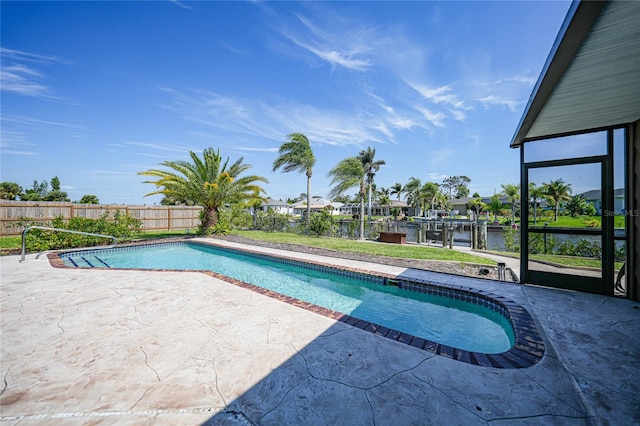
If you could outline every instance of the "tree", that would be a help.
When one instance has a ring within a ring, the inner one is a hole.
[[[391,189],[389,188],[380,187],[379,189],[375,188],[375,183],[374,185],[374,189],[375,189],[373,197],[378,200],[378,203],[381,197],[387,197],[389,200],[391,196]]]
[[[78,203],[83,204],[100,204],[98,197],[96,195],[86,194],[88,195],[84,195]]]
[[[558,221],[560,202],[564,200],[570,200],[572,191],[571,184],[565,183],[561,177],[559,179],[551,181],[542,185],[544,194],[554,205],[554,221]]]
[[[378,194],[377,201],[380,207],[389,207],[391,203],[391,200],[389,196],[383,193],[379,195]]]
[[[39,182],[37,180],[33,180],[32,188],[26,190],[24,194],[20,195],[22,200],[35,201],[40,201],[44,200],[46,195],[48,192],[48,184],[46,180]]]
[[[257,182],[269,183],[266,178],[254,175],[240,176],[252,167],[248,164],[243,163],[242,157],[230,165],[228,156],[224,163],[219,151],[212,148],[208,148],[203,151],[202,159],[192,151],[188,151],[192,161],[166,161],[160,164],[174,171],[156,169],[140,172],[139,175],[154,177],[158,179],[143,182],[154,184],[158,189],[144,196],[160,194],[170,198],[191,200],[195,205],[203,206],[201,234],[208,233],[218,223],[220,210],[226,204],[235,204],[253,200],[265,191]]]
[[[450,210],[451,206],[451,203],[449,197],[445,194],[440,191],[436,191],[434,198],[432,200],[432,206],[436,208],[438,208],[442,210]]]
[[[451,176],[444,179],[442,186],[450,198],[459,198],[468,196],[469,192],[468,184],[471,182],[471,179],[463,175],[458,176]]]
[[[304,172],[307,177],[307,210],[306,219],[308,223],[310,217],[311,201],[311,179],[316,159],[309,142],[308,138],[302,133],[292,133],[288,135],[289,140],[281,145],[279,149],[279,155],[274,162],[272,172],[280,168],[285,172],[297,171],[300,173]]]
[[[537,211],[538,203],[544,195],[544,187],[537,187],[535,183],[531,182],[528,188],[528,196],[533,206],[534,219],[533,224],[536,225],[537,223]]]
[[[503,204],[500,199],[500,198],[499,194],[494,194],[494,195],[490,197],[490,201],[488,205],[489,211],[491,211],[494,215],[494,221],[498,220],[497,219],[497,213],[498,213],[502,210]]]
[[[60,179],[56,176],[55,176],[51,179],[50,184],[53,192],[54,191],[60,191]]]
[[[406,195],[407,203],[411,206],[415,207],[416,210],[415,213],[416,216],[421,216],[420,205],[420,190],[423,186],[419,178],[411,177],[408,183],[404,187],[404,191]]]
[[[309,227],[310,231],[315,234],[319,237],[330,232],[334,226],[334,222],[333,217],[329,211],[322,209],[321,211],[313,213],[310,218]]]
[[[14,182],[0,182],[0,199],[11,200],[16,200],[17,197],[21,195],[23,189],[20,185]]]
[[[500,184],[503,189],[503,193],[507,198],[510,204],[511,208],[511,225],[513,226],[515,222],[515,212],[517,203],[520,199],[520,184]]]
[[[575,195],[570,199],[566,205],[566,208],[572,216],[576,216],[590,213],[591,211],[590,206],[594,211],[593,205],[589,203],[583,195]]]
[[[395,195],[397,196],[397,200],[400,201],[401,197],[404,192],[404,188],[402,184],[398,182],[396,183],[390,187],[390,194],[391,196]]]
[[[421,187],[418,195],[421,203],[424,207],[428,206],[432,209],[440,193],[440,185],[436,183],[432,182],[427,182]]]
[[[330,185],[335,185],[330,191],[331,198],[341,195],[348,190],[358,186],[358,195],[360,202],[360,213],[359,217],[360,225],[360,240],[364,239],[364,208],[365,186],[366,172],[362,163],[359,157],[349,157],[343,160],[328,173],[328,177],[332,177]]]
[[[47,192],[47,193],[44,198],[45,201],[70,201],[66,192],[58,190],[54,190]]]
[[[345,194],[346,195],[339,195],[332,198],[331,199],[332,201],[339,202],[344,204],[348,204],[352,202],[352,200],[350,196]]]
[[[67,192],[61,191],[61,187],[60,180],[57,176],[54,176],[50,182],[52,190],[47,192],[43,199],[46,201],[70,201]]]
[[[366,181],[368,188],[368,208],[367,215],[370,221],[371,218],[372,200],[372,189],[374,177],[377,172],[381,166],[385,164],[384,160],[375,161],[375,152],[376,152],[374,148],[369,147],[365,150],[360,151],[358,157],[361,161],[366,174]]]
[[[476,217],[476,218],[479,217],[479,212],[487,208],[487,205],[482,201],[480,197],[474,197],[467,203],[467,207],[475,211]]]

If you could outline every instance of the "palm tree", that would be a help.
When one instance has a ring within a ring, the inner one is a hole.
[[[476,218],[476,220],[479,216],[480,209],[481,210],[483,210],[487,208],[487,206],[482,200],[480,197],[473,197],[467,204],[467,205],[470,209],[475,210]]]
[[[520,184],[501,184],[504,194],[508,199],[511,206],[511,225],[513,226],[515,222],[515,212],[517,201],[520,200]]]
[[[288,135],[289,140],[281,145],[279,149],[279,155],[274,162],[272,171],[282,168],[284,172],[297,171],[300,173],[304,172],[307,177],[307,209],[306,220],[308,224],[310,216],[311,202],[311,184],[312,170],[316,162],[316,159],[311,148],[308,138],[303,133],[292,133]]]
[[[372,189],[374,177],[377,172],[381,166],[385,164],[385,161],[383,160],[374,161],[375,153],[375,148],[369,147],[365,150],[360,151],[358,157],[361,161],[366,174],[366,182],[368,186],[368,210],[367,214],[370,221],[371,218],[372,198]]]
[[[560,202],[563,200],[570,200],[572,191],[571,184],[565,183],[562,178],[560,178],[554,181],[551,181],[542,185],[543,190],[544,194],[548,199],[554,203],[555,211],[554,221],[558,221]]]
[[[360,225],[360,240],[364,239],[364,208],[365,186],[366,173],[360,157],[348,157],[342,161],[331,170],[329,171],[328,176],[332,178],[330,185],[335,185],[330,191],[329,196],[332,198],[340,195],[352,188],[358,186],[359,189],[358,196],[360,200],[360,213],[359,217]]]
[[[401,197],[404,192],[404,188],[402,184],[398,182],[396,183],[390,187],[390,196],[395,195],[397,196],[397,200],[400,201]]]
[[[391,199],[390,199],[389,195],[388,195],[384,193],[380,193],[377,198],[377,200],[378,204],[382,207],[389,207],[391,203]]]
[[[139,175],[154,177],[158,179],[143,182],[154,184],[158,189],[144,196],[161,194],[169,198],[187,200],[203,207],[203,215],[201,232],[206,233],[218,222],[220,209],[226,204],[233,204],[251,201],[259,198],[264,199],[259,195],[266,191],[256,183],[261,182],[269,183],[267,179],[258,175],[239,176],[252,167],[248,164],[243,164],[243,157],[229,166],[229,157],[223,162],[218,149],[208,148],[203,151],[202,159],[194,151],[189,151],[192,162],[184,161],[166,161],[160,164],[174,171],[155,169],[140,172]]]
[[[419,178],[411,177],[408,183],[404,187],[404,191],[406,195],[407,203],[412,206],[416,208],[415,215],[420,216],[420,190],[423,186]]]
[[[434,207],[438,207],[442,210],[450,210],[451,206],[451,202],[448,195],[440,191],[437,191],[432,199],[432,204]]]
[[[420,188],[419,195],[420,202],[426,207],[427,206],[432,209],[439,195],[437,194],[442,194],[440,191],[440,185],[436,183],[432,182],[427,182]]]
[[[500,200],[499,194],[494,194],[494,195],[490,197],[490,202],[488,205],[489,210],[494,214],[494,221],[498,220],[497,219],[497,215],[501,210],[503,206],[503,204]]]
[[[544,195],[544,187],[537,187],[535,183],[531,182],[528,189],[528,196],[533,205],[533,211],[534,215],[533,219],[533,224],[536,225],[537,223],[537,207],[538,203]]]

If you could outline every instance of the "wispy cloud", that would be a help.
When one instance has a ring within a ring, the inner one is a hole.
[[[254,147],[236,147],[235,149],[240,151],[261,152],[267,152],[271,153],[278,152],[279,148],[277,147],[258,148]]]
[[[168,0],[171,2],[182,8],[190,10],[193,10],[193,7],[186,5],[182,2],[177,0]]]
[[[6,48],[0,46],[0,55],[4,59],[13,59],[19,61],[41,63],[50,63],[54,62],[66,64],[70,63],[56,56],[45,55],[29,52],[20,51]]]
[[[449,85],[433,88],[428,87],[422,84],[411,82],[407,82],[407,84],[423,96],[427,100],[437,105],[443,103],[457,109],[465,109],[467,108],[464,103],[456,93],[452,93],[453,88]]]
[[[232,46],[231,45],[227,43],[222,42],[219,44],[231,52],[239,56],[246,56],[250,54],[250,51],[242,49]]]
[[[43,79],[43,75],[35,70],[24,65],[4,66],[0,72],[1,91],[11,92],[27,96],[42,97],[51,97],[51,90],[39,81]]]
[[[426,108],[421,106],[417,106],[416,108],[428,122],[437,127],[444,127],[444,119],[446,118],[446,114],[439,112],[434,112]]]
[[[428,176],[431,181],[440,181],[450,176],[445,174],[441,174],[430,172],[432,173],[428,173]]]
[[[79,124],[71,123],[60,122],[45,120],[32,117],[13,115],[2,115],[1,120],[5,122],[17,125],[29,126],[30,127],[36,126],[57,127],[73,129],[78,130],[84,130],[85,126]]]
[[[170,101],[160,107],[176,112],[186,120],[200,125],[214,128],[226,134],[233,135],[236,140],[243,135],[251,141],[271,141],[282,142],[287,134],[303,129],[314,144],[338,145],[337,146],[377,142],[382,143],[391,142],[389,134],[381,123],[381,119],[370,114],[361,113],[357,111],[329,110],[291,100],[276,100],[270,101],[249,99],[222,95],[214,92],[204,91],[195,91],[183,92],[166,88],[162,90],[171,96]]]
[[[370,36],[370,30],[362,27],[354,27],[352,21],[346,26],[344,21],[335,16],[324,20],[324,22],[315,22],[301,13],[295,13],[296,23],[281,22],[280,26],[273,26],[276,31],[291,43],[318,58],[322,61],[329,64],[334,68],[339,67],[355,71],[366,71],[372,66]]]
[[[46,82],[48,79],[47,75],[35,67],[43,67],[55,63],[68,63],[55,56],[49,56],[33,53],[4,48],[0,48],[0,56],[4,65],[0,71],[0,88],[3,92],[7,92],[17,94],[24,96],[34,97],[68,103],[75,103],[56,94],[54,91]]]
[[[147,148],[155,150],[163,151],[178,152],[183,153],[189,149],[182,146],[174,145],[170,145],[162,143],[147,142],[131,141],[125,141],[124,145]]]
[[[506,106],[513,112],[517,112],[517,107],[523,102],[508,99],[504,99],[499,97],[495,95],[490,95],[483,98],[477,99],[477,101],[483,103],[486,109],[494,105]]]

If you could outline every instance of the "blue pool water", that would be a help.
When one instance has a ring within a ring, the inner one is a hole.
[[[145,246],[129,249],[111,249],[87,252],[68,253],[60,256],[68,266],[150,269],[208,270],[364,320],[442,344],[469,351],[491,354],[507,351],[513,346],[514,337],[510,322],[497,312],[484,306],[440,296],[425,294],[383,285],[383,278],[361,275],[315,270],[259,256],[197,244],[180,243]]]

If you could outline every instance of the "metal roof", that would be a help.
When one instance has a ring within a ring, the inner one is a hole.
[[[535,86],[520,122],[511,142],[511,147],[516,147],[527,141],[627,124],[640,119],[640,1],[611,0],[607,1],[575,1],[571,6],[540,76]]]

